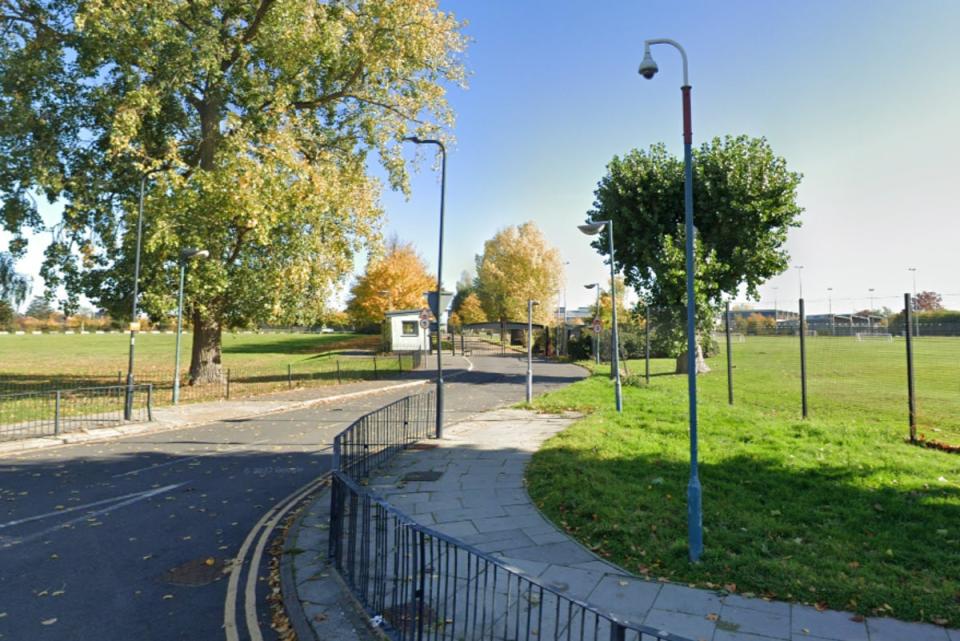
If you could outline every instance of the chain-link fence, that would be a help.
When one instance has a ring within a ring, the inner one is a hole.
[[[943,296],[943,310],[917,310],[911,296],[871,296],[849,300],[764,301],[720,313],[709,331],[700,330],[706,363],[716,374],[703,378],[701,402],[727,402],[749,406],[772,415],[806,417],[829,420],[837,425],[866,424],[934,447],[960,447],[960,296]],[[649,321],[650,360],[672,358],[658,363],[675,371],[673,358],[682,352],[686,333],[678,310],[649,310],[645,316]]]

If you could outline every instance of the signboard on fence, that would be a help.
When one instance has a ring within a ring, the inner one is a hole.
[[[426,318],[421,318],[419,322],[419,326],[423,329],[427,329],[430,325],[430,321]]]

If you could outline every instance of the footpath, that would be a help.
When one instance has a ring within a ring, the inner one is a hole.
[[[593,554],[547,520],[530,500],[525,488],[524,473],[531,456],[546,439],[571,425],[576,415],[551,416],[515,409],[500,409],[484,413],[445,429],[445,437],[433,449],[409,450],[397,456],[368,481],[370,489],[416,521],[502,559],[509,567],[543,584],[630,621],[698,641],[960,641],[960,631],[884,618],[863,618],[847,612],[821,611],[809,606],[749,598],[639,578]],[[301,639],[369,639],[369,631],[359,629],[344,605],[343,587],[325,561],[329,496],[325,494],[308,507],[287,541],[287,549],[296,548],[305,552],[296,555],[284,594],[296,587],[303,618],[295,623]],[[433,481],[401,482],[408,473],[429,471],[440,477]]]
[[[64,445],[94,442],[179,429],[215,422],[245,419],[280,412],[306,408],[322,403],[337,402],[393,390],[410,389],[410,393],[415,393],[416,388],[432,380],[436,373],[428,367],[391,378],[313,387],[297,388],[269,394],[233,399],[155,407],[152,411],[152,421],[131,423],[110,427],[101,427],[82,431],[66,432],[57,436],[47,436],[0,442],[0,457]],[[461,356],[446,356],[445,377],[453,379],[472,369],[471,361]]]

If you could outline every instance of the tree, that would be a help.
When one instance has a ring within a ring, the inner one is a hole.
[[[743,136],[712,139],[696,150],[694,160],[694,221],[698,232],[695,242],[697,336],[708,337],[725,296],[735,295],[742,286],[750,298],[759,299],[758,285],[788,268],[788,255],[783,246],[790,228],[799,226],[802,209],[796,202],[797,191],[802,175],[788,170],[785,160],[775,155],[766,140]],[[627,284],[635,288],[664,318],[658,320],[658,326],[670,329],[670,354],[677,357],[678,371],[685,371],[685,315],[686,303],[684,233],[684,174],[682,161],[668,153],[663,143],[646,150],[634,150],[622,157],[614,157],[596,188],[594,206],[587,214],[588,221],[613,220],[618,271],[623,272]],[[593,247],[602,255],[609,253],[605,235],[594,240]]]
[[[447,84],[463,82],[461,25],[431,0],[353,0],[345,3],[310,0],[211,0],[204,2],[171,2],[56,0],[1,0],[4,35],[0,50],[0,179],[4,227],[13,234],[44,226],[27,190],[64,202],[64,215],[41,272],[50,292],[64,288],[74,300],[82,291],[118,318],[130,313],[137,196],[141,178],[150,171],[145,202],[142,308],[155,318],[174,308],[177,252],[190,245],[210,250],[211,259],[190,266],[186,300],[194,331],[190,372],[193,380],[220,378],[221,329],[263,322],[308,323],[320,318],[332,293],[350,270],[355,251],[378,241],[380,181],[367,174],[368,164],[379,159],[391,187],[407,190],[406,167],[400,151],[405,134],[427,135],[453,123],[445,95]],[[22,235],[15,237],[17,252],[23,249]]]
[[[54,312],[54,311],[49,302],[45,299],[41,297],[36,297],[31,300],[23,315],[41,320],[47,320]]]
[[[562,270],[562,262],[558,251],[548,245],[541,232],[532,221],[518,226],[510,226],[500,230],[490,239],[485,242],[483,255],[477,257],[477,294],[487,318],[501,322],[526,320],[528,299],[540,301],[534,312],[535,323],[545,323],[552,320],[553,302],[559,288]]]
[[[436,278],[430,275],[423,260],[417,253],[412,244],[402,243],[394,237],[389,243],[384,256],[373,256],[369,259],[364,275],[358,278],[351,291],[351,297],[347,304],[347,313],[357,326],[367,326],[382,323],[385,312],[393,309],[417,309],[425,305],[424,292],[436,290]]]
[[[914,299],[914,309],[918,311],[937,311],[945,309],[942,303],[942,296],[936,292],[928,291],[922,291]]]
[[[487,317],[484,312],[479,296],[474,292],[470,292],[463,300],[457,313],[462,324],[468,324],[483,323],[487,322]]]
[[[15,258],[9,253],[0,251],[0,301],[4,302],[11,310],[21,304],[26,298],[30,290],[30,282],[29,278],[18,273],[15,268]]]

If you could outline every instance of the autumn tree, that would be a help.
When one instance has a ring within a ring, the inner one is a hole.
[[[528,299],[538,300],[540,305],[535,308],[534,315],[535,323],[546,323],[552,321],[555,298],[561,283],[562,263],[558,250],[549,246],[538,227],[532,221],[521,225],[505,227],[484,243],[484,253],[476,258],[476,292],[487,319],[501,322],[526,320]]]
[[[83,292],[117,318],[130,313],[138,189],[145,178],[142,308],[155,318],[175,307],[176,256],[183,246],[209,249],[211,258],[193,265],[188,276],[186,301],[194,330],[191,379],[219,379],[222,328],[264,322],[314,322],[350,268],[356,251],[379,240],[379,181],[367,173],[369,164],[380,161],[391,187],[407,189],[406,168],[400,149],[404,135],[433,135],[453,122],[445,87],[463,81],[461,25],[432,0],[351,0],[343,3],[308,0],[210,0],[187,2],[52,0],[0,0],[4,38],[0,48],[0,189],[3,228],[14,235],[13,253],[24,251],[23,230],[44,226],[29,192],[63,203],[64,210],[42,272],[50,292],[64,289],[72,302]]]
[[[942,303],[942,296],[936,292],[930,291],[924,291],[919,293],[918,293],[914,299],[914,309],[918,311],[937,311],[945,309]]]
[[[394,238],[389,243],[383,256],[373,255],[368,261],[365,272],[353,285],[347,307],[347,312],[354,324],[363,327],[381,323],[386,312],[392,309],[417,309],[426,306],[424,292],[436,290],[436,279],[428,273],[426,265],[413,246]]]
[[[475,292],[470,292],[463,300],[457,313],[462,323],[467,324],[484,323],[488,320],[479,297]]]
[[[735,296],[742,286],[749,298],[759,298],[758,285],[788,268],[788,255],[784,247],[789,229],[800,225],[801,208],[796,201],[801,175],[789,170],[784,159],[775,155],[765,139],[742,136],[712,139],[694,152],[694,200],[697,332],[701,342],[710,335],[717,313],[726,297]],[[622,157],[613,157],[595,192],[594,206],[587,214],[587,221],[613,220],[617,266],[627,282],[658,312],[655,321],[663,332],[669,332],[669,352],[677,358],[678,372],[686,366],[685,341],[686,287],[685,283],[684,176],[683,161],[667,152],[665,145],[657,144],[646,150],[632,150]],[[593,247],[602,255],[609,253],[605,234],[594,240]]]

